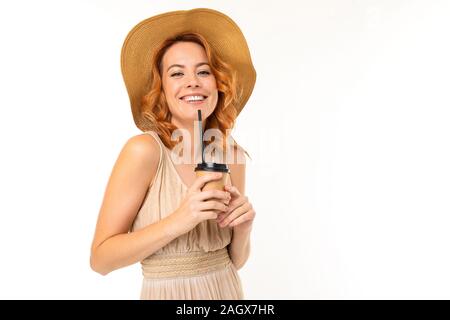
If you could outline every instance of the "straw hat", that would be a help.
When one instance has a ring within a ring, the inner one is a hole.
[[[256,79],[256,73],[251,60],[249,49],[244,36],[239,28],[233,20],[221,12],[204,8],[190,10],[174,11],[157,15],[142,21],[131,30],[124,41],[121,54],[121,66],[123,78],[129,95],[133,117],[138,128],[144,131],[149,129],[149,124],[141,115],[141,99],[146,94],[149,87],[151,62],[152,55],[157,47],[168,38],[184,32],[196,32],[205,37],[208,42],[219,56],[233,67],[237,74],[238,82],[244,91],[237,105],[237,115],[241,111],[252,93]]]

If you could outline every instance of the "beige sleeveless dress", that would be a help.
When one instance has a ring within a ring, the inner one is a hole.
[[[218,299],[224,300],[244,299],[241,283],[238,273],[229,256],[227,246],[231,242],[232,234],[232,228],[220,228],[215,220],[206,220],[199,224],[191,231],[175,239],[142,261],[143,282],[141,293],[141,299],[193,299],[197,300]],[[170,156],[170,150],[164,144],[156,132],[146,131],[145,133],[153,136],[160,146],[160,159],[154,180],[145,197],[142,205],[132,225],[131,231],[136,231],[165,217],[177,209],[188,189],[177,172]]]

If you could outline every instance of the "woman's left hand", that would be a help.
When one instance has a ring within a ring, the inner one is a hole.
[[[230,192],[231,198],[228,210],[223,214],[219,215],[218,219],[217,219],[220,227],[225,227],[227,226],[232,227],[236,230],[237,229],[250,230],[252,226],[253,221],[255,217],[256,213],[251,204],[248,200],[248,196],[242,196],[237,188],[233,186],[226,185],[224,190]]]

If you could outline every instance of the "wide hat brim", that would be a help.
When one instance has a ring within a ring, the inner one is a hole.
[[[236,107],[238,115],[247,102],[253,90],[256,79],[256,72],[253,66],[247,42],[241,30],[233,20],[221,12],[205,8],[199,8],[190,10],[173,11],[157,15],[142,21],[129,32],[123,44],[121,55],[121,69],[125,84],[129,95],[134,122],[141,131],[151,130],[152,126],[141,116],[141,99],[147,92],[150,86],[151,60],[155,49],[168,38],[184,32],[196,32],[205,37],[216,53],[236,71],[238,84],[242,89],[242,95]]]

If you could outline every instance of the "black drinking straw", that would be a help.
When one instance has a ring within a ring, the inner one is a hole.
[[[198,112],[199,128],[200,138],[202,150],[202,161],[203,165],[205,163],[204,156],[204,151],[203,136],[202,119],[201,111],[199,108]]]

